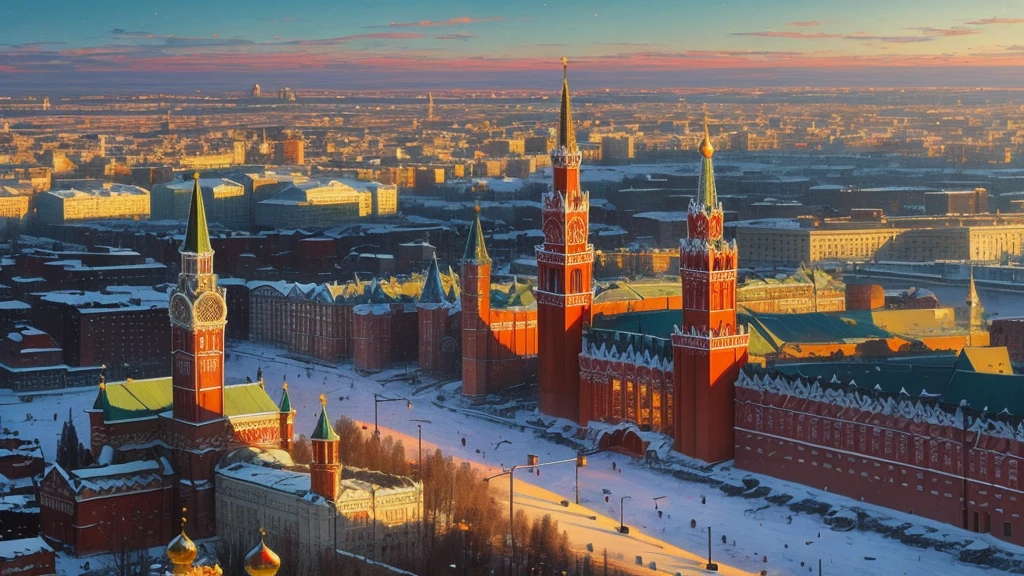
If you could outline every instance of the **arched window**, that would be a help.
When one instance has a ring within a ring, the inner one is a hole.
[[[578,293],[582,292],[582,270],[576,269],[571,272],[570,291],[572,293]]]

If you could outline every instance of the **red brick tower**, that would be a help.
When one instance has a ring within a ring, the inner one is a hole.
[[[181,257],[181,269],[176,286],[171,296],[169,310],[172,328],[173,415],[175,419],[195,424],[201,424],[222,419],[224,414],[224,378],[223,363],[224,331],[226,323],[225,291],[217,286],[217,277],[213,272],[213,250],[210,243],[202,197],[197,172],[185,238],[179,250]]]
[[[294,417],[297,411],[292,408],[287,382],[283,382],[281,399],[279,403],[279,425],[281,440],[280,448],[290,452],[293,443],[294,431]],[[260,382],[262,387],[263,382],[261,377]]]
[[[332,501],[336,500],[341,490],[340,482],[342,466],[339,457],[339,449],[340,439],[334,430],[329,418],[326,413],[326,398],[322,393],[320,399],[322,410],[315,428],[311,436],[312,450],[312,461],[310,466],[311,478],[311,491]]]
[[[675,450],[710,463],[732,458],[734,451],[734,384],[741,367],[746,363],[749,337],[736,321],[737,252],[735,242],[723,240],[723,211],[716,192],[712,160],[713,150],[705,117],[703,139],[699,148],[703,157],[696,199],[690,203],[688,217],[688,238],[681,240],[680,265],[683,293],[683,325],[673,333],[675,390]]]
[[[589,193],[581,191],[579,173],[582,156],[576,144],[566,70],[567,62],[563,57],[563,81],[557,146],[551,152],[554,188],[543,196],[542,219],[544,244],[537,246],[538,286],[536,293],[539,338],[538,359],[540,410],[546,414],[566,418],[585,425],[590,419],[591,398],[581,396],[579,369],[583,325],[590,322],[593,296],[591,282],[594,247],[588,243],[589,213]]]
[[[484,394],[488,392],[488,349],[490,338],[489,318],[490,310],[491,260],[487,252],[480,220],[480,207],[476,206],[475,218],[470,230],[461,270],[463,286],[461,295],[462,315],[462,364],[463,394],[470,395]]]
[[[441,350],[441,342],[447,332],[447,325],[451,304],[448,300],[443,288],[436,257],[430,263],[417,306],[418,324],[418,362],[421,370],[427,373],[437,373],[442,371],[443,360]]]
[[[226,320],[225,291],[217,286],[217,277],[213,271],[213,252],[209,238],[203,201],[197,173],[184,240],[180,248],[181,268],[177,284],[171,294],[169,310],[172,339],[172,417],[169,422],[169,440],[175,468],[179,475],[176,490],[177,506],[187,509],[197,537],[203,538],[215,535],[213,478],[215,465],[224,448],[223,439],[228,424],[224,416],[224,335]]]

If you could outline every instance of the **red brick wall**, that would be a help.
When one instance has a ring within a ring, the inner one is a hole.
[[[989,330],[991,346],[1003,346],[1007,347],[1012,361],[1017,362],[1024,362],[1024,318],[1009,318],[1001,319],[997,318],[993,319]]]
[[[359,309],[354,316],[354,352],[353,361],[356,369],[370,371],[380,371],[391,362],[392,345],[391,340],[392,335],[391,326],[393,313],[378,314],[371,311]]]
[[[41,551],[34,554],[21,556],[14,559],[4,559],[0,568],[0,576],[14,575],[21,576],[47,576],[56,574],[55,561],[55,554],[51,551]]]
[[[838,404],[736,387],[735,467],[791,481],[866,502],[918,515],[976,531],[987,532],[1018,545],[1024,544],[1024,525],[1019,516],[1024,513],[1024,446],[1019,441],[968,431],[965,436],[961,426],[943,425],[844,407]],[[1011,536],[1003,536],[1006,522]],[[963,497],[966,484],[966,519]]]

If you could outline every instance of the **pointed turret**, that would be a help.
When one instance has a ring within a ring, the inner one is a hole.
[[[292,404],[290,400],[290,396],[288,390],[288,385],[286,381],[282,385],[282,391],[281,398],[279,404],[279,412],[284,413],[292,413]]]
[[[563,71],[563,78],[560,113],[558,132],[558,147],[564,147],[569,153],[577,151],[577,145],[572,117],[569,87],[567,77],[567,58],[562,57]]]
[[[326,396],[321,393],[320,398],[322,409],[316,426],[310,438],[312,445],[312,460],[310,465],[311,481],[311,491],[331,501],[335,501],[340,493],[341,464],[339,460],[339,447],[340,439],[334,430],[326,413]]]
[[[473,224],[471,226],[467,243],[463,258],[464,261],[473,262],[480,264],[491,262],[485,244],[484,236],[480,219],[480,207],[478,203],[475,207],[475,215]]]
[[[980,298],[977,292],[973,271],[973,267],[971,265],[969,275],[969,287],[967,296],[965,302],[968,307],[981,307],[981,303]]]
[[[213,252],[210,242],[198,171],[194,175],[194,186],[191,201],[191,206],[184,239],[179,251],[185,253],[203,254]]]
[[[441,304],[446,301],[446,297],[442,282],[440,273],[435,255],[430,264],[427,273],[421,292],[419,302],[421,304]]]
[[[717,196],[712,159],[714,152],[714,148],[710,140],[707,115],[705,113],[703,124],[703,137],[699,146],[699,150],[702,156],[702,161],[698,185],[696,203],[709,211],[717,208],[719,203]]]
[[[311,440],[332,441],[338,441],[339,437],[334,430],[330,422],[329,416],[326,413],[326,397],[321,393],[320,400],[322,409],[315,428],[311,436]]]

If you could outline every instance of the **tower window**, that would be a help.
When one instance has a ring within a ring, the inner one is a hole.
[[[570,291],[572,293],[579,293],[583,291],[582,286],[582,270],[576,269],[571,272]]]

